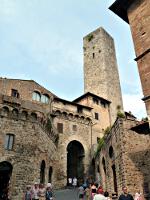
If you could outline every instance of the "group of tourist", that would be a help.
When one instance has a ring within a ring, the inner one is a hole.
[[[44,184],[38,184],[36,181],[33,186],[29,185],[27,185],[26,190],[23,195],[23,200],[52,200],[54,199],[54,195],[51,183],[48,183],[45,188]]]
[[[84,184],[82,185],[78,188],[78,192],[79,200],[109,200],[113,199],[124,200],[143,200],[142,196],[143,195],[139,192],[136,193],[134,199],[132,195],[128,193],[127,188],[128,187],[123,187],[122,190],[123,192],[119,197],[118,199],[117,196],[113,197],[110,197],[108,192],[107,191],[103,191],[103,190],[102,186],[98,186],[98,184],[93,183],[89,185]]]
[[[93,183],[88,185],[84,184],[82,185],[78,188],[79,200],[84,200],[82,199],[91,200],[110,200],[109,193],[106,191],[104,192],[102,187],[100,186],[98,186],[98,184]]]

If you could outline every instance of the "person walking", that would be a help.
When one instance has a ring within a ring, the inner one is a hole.
[[[33,187],[31,191],[32,191],[32,196],[33,200],[39,200],[39,186],[37,182],[35,182]]]
[[[141,192],[139,191],[135,193],[135,195],[134,200],[143,200],[143,197]]]
[[[119,200],[134,200],[134,199],[132,195],[128,193],[127,187],[124,186],[122,189],[123,193],[119,196]]]
[[[106,198],[103,194],[103,189],[101,188],[103,187],[99,188],[98,187],[97,194],[95,194],[93,200],[106,200]]]
[[[82,185],[78,188],[79,200],[83,200],[84,196],[84,189],[83,185]]]
[[[46,200],[54,200],[54,196],[51,183],[48,183],[47,185],[46,192],[45,196]]]
[[[26,191],[25,191],[23,196],[23,200],[32,200],[32,197],[31,186],[29,185],[26,186]]]
[[[77,178],[75,176],[72,181],[72,184],[74,188],[77,186]]]
[[[86,200],[90,200],[91,192],[90,186],[88,185],[85,190],[85,192]]]
[[[40,184],[39,187],[39,200],[45,200],[45,194],[46,190],[44,186],[44,184]]]

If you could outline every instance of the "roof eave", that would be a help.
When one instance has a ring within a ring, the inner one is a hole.
[[[128,15],[127,16],[127,11],[129,7],[135,0],[117,0],[108,8],[112,11],[122,19],[129,24]]]

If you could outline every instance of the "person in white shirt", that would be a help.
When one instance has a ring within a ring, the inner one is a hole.
[[[77,178],[75,176],[72,181],[74,182],[72,184],[74,188],[77,186]]]
[[[94,195],[94,196],[93,200],[106,200],[106,198],[103,194],[103,189],[98,189],[97,191],[98,193]]]
[[[72,178],[70,178],[72,177],[68,178],[68,182],[70,187],[72,186]]]

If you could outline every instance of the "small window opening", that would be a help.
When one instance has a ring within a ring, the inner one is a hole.
[[[12,89],[11,92],[11,96],[18,98],[19,98],[20,95],[19,94],[18,90],[14,89]]]
[[[99,120],[99,114],[97,113],[95,113],[95,119],[98,120]]]
[[[77,125],[73,125],[72,129],[73,127],[73,131],[77,131]]]
[[[5,139],[5,149],[8,150],[12,150],[13,149],[14,139],[14,135],[12,134],[6,134]]]
[[[57,123],[57,127],[58,133],[63,133],[63,123]]]
[[[78,106],[77,108],[77,112],[80,113],[84,112],[83,111],[82,107]]]
[[[93,53],[93,60],[95,57],[95,53]]]

